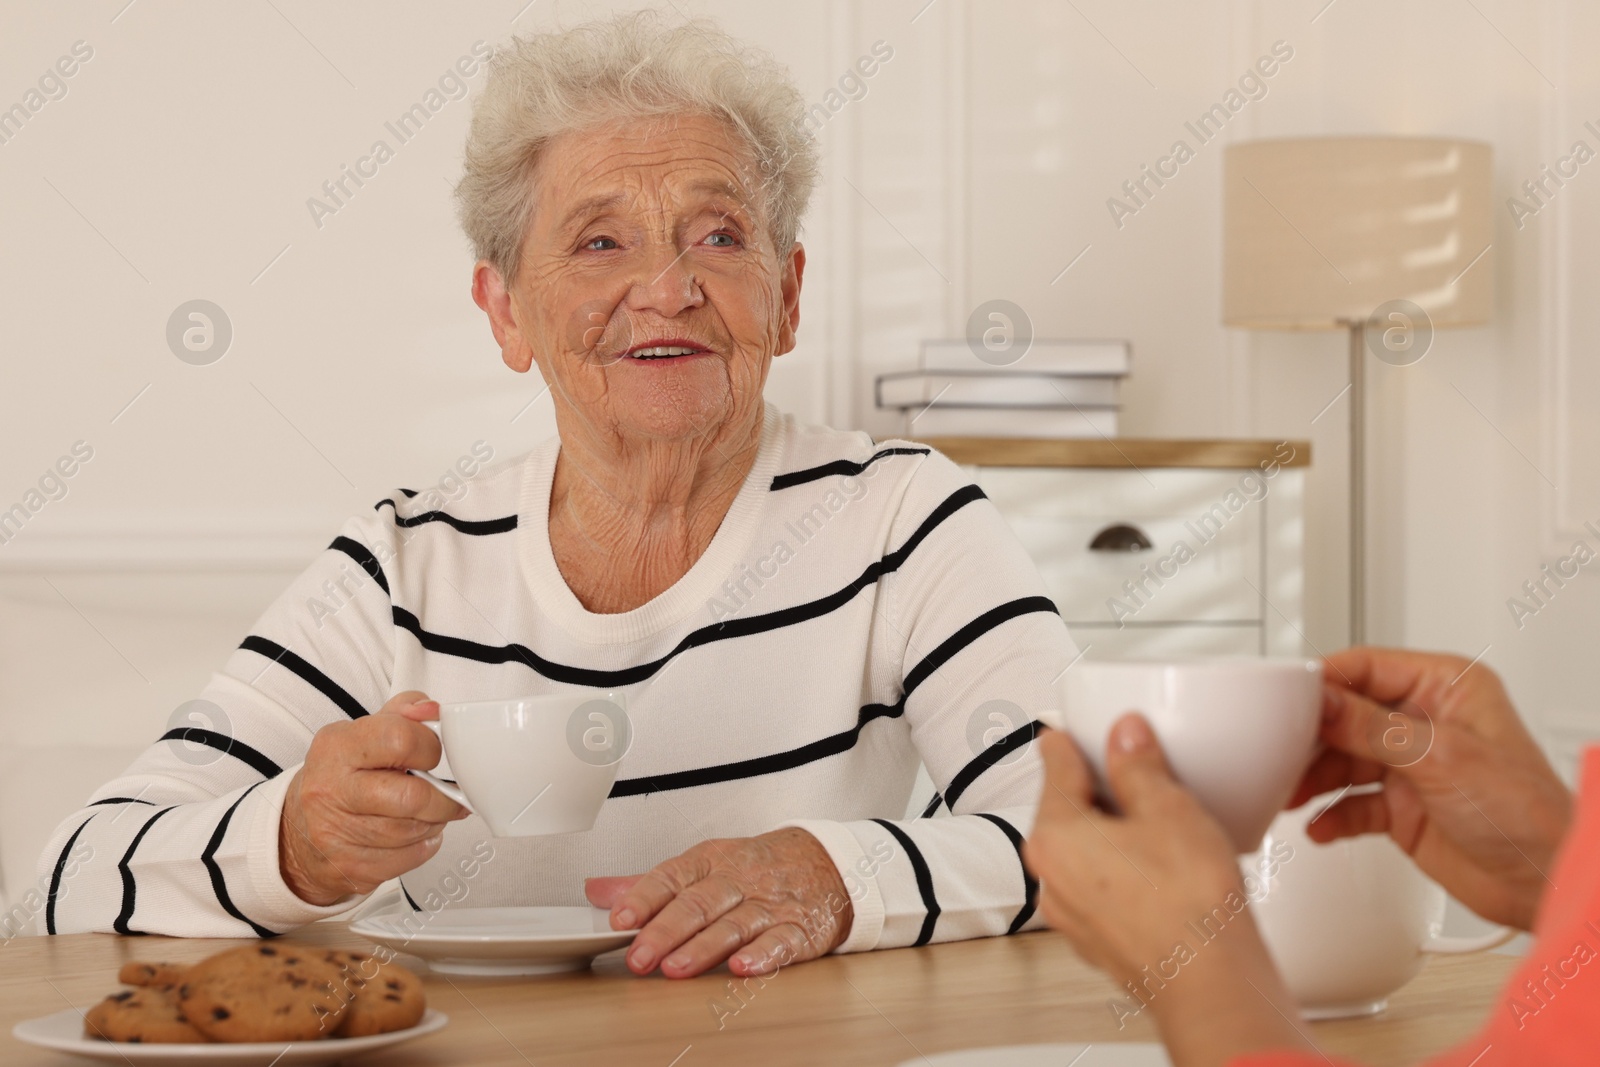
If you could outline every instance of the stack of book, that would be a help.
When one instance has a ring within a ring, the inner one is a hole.
[[[903,437],[914,438],[957,436],[1055,438],[1095,438],[1116,436],[1120,381],[1130,373],[1131,351],[1127,341],[1034,340],[1023,357],[1005,365],[991,365],[977,356],[965,340],[924,342],[919,370],[880,375],[876,381],[876,406],[901,412]]]

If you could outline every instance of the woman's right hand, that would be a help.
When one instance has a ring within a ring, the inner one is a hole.
[[[445,825],[471,813],[421,779],[404,772],[408,769],[428,770],[437,766],[443,751],[438,737],[420,722],[437,718],[438,704],[419,691],[406,691],[391,698],[377,714],[325,726],[315,734],[303,765],[288,787],[279,827],[279,868],[286,884],[301,899],[316,906],[328,906],[351,894],[367,894],[388,879],[412,870],[433,856],[440,846]]]
[[[1326,657],[1322,738],[1328,747],[1309,768],[1289,806],[1297,806],[1322,793],[1353,785],[1381,782],[1382,791],[1345,796],[1311,823],[1307,833],[1319,843],[1364,833],[1388,833],[1428,875],[1484,919],[1530,930],[1557,850],[1571,820],[1571,796],[1516,713],[1499,678],[1489,668],[1455,656],[1358,646]]]

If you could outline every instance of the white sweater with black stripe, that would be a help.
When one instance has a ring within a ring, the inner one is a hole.
[[[201,694],[217,722],[170,732],[59,827],[41,860],[46,932],[111,931],[218,937],[269,936],[350,908],[359,897],[320,909],[293,896],[278,872],[278,825],[286,788],[320,726],[377,711],[397,691],[417,689],[445,702],[505,698],[585,685],[624,691],[634,736],[611,795],[591,832],[541,838],[492,839],[476,816],[451,825],[436,858],[400,879],[413,907],[584,904],[584,877],[639,873],[707,838],[751,836],[788,824],[814,833],[837,865],[855,904],[845,952],[1002,934],[1037,925],[1035,885],[1019,861],[1042,779],[1031,739],[1053,706],[1052,682],[1075,656],[1071,641],[1032,563],[993,506],[956,465],[926,447],[798,424],[769,407],[755,464],[702,558],[672,587],[636,610],[607,615],[588,613],[561,579],[548,539],[548,505],[558,440],[483,469],[445,510],[404,489],[354,520],[266,612]],[[945,799],[938,817],[904,819],[920,760]]]

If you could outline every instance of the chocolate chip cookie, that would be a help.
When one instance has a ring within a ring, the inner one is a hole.
[[[85,1035],[90,1038],[119,1042],[146,1043],[206,1043],[207,1037],[188,1022],[174,996],[165,990],[151,987],[124,991],[109,996],[85,1013]]]
[[[328,949],[326,959],[342,969],[342,976],[335,985],[345,1003],[334,1032],[336,1037],[357,1037],[392,1032],[417,1025],[425,1012],[425,1000],[420,979],[401,965],[381,961],[371,954]]]
[[[187,967],[178,964],[129,961],[119,971],[118,980],[127,985],[170,989],[180,984]]]
[[[342,967],[326,958],[326,951],[288,944],[260,944],[224,951],[188,968],[176,990],[180,1010],[199,1031],[212,1041],[231,1042],[314,1040],[331,1036],[344,1003],[339,994]]]

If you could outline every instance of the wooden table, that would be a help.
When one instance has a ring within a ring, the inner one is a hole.
[[[735,980],[724,969],[692,980],[641,979],[624,970],[619,953],[604,957],[589,972],[533,979],[473,979],[426,975],[428,1003],[451,1017],[444,1031],[360,1061],[373,1067],[460,1064],[495,1067],[625,1064],[641,1067],[700,1067],[711,1064],[812,1065],[891,1065],[941,1051],[991,1044],[1157,1040],[1146,1015],[1119,1031],[1106,1003],[1117,991],[1053,933],[1040,933],[836,957],[793,966],[734,995]],[[0,1064],[65,1066],[87,1062],[23,1045],[10,1036],[17,1021],[95,1002],[118,987],[115,973],[127,959],[194,961],[236,942],[83,934],[0,941]],[[1485,1019],[1497,991],[1518,961],[1508,956],[1439,957],[1376,1018],[1310,1025],[1310,1033],[1329,1051],[1378,1067],[1408,1064],[1469,1036]],[[291,935],[284,941],[355,947],[366,945],[339,924],[319,923]]]

